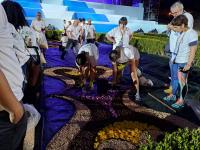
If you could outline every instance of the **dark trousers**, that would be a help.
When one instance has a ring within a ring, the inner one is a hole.
[[[20,121],[16,124],[11,123],[9,118],[9,114],[5,111],[0,111],[0,150],[21,150],[23,147],[23,139],[24,139],[27,127],[27,116],[24,112],[24,114]]]
[[[95,39],[87,39],[87,43],[93,43],[94,44],[95,43]]]
[[[76,47],[79,43],[79,41],[78,40],[68,39],[68,41],[66,47],[62,52],[61,58],[64,59],[65,54],[66,54],[68,49]]]

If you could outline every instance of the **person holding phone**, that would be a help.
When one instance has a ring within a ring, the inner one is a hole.
[[[184,15],[180,15],[178,16],[172,20],[171,25],[173,26],[173,30],[180,33],[176,43],[176,47],[174,53],[174,57],[172,57],[170,61],[176,66],[177,73],[179,86],[178,95],[180,96],[175,100],[176,102],[171,106],[173,107],[179,109],[183,107],[185,102],[184,99],[187,93],[188,89],[188,84],[187,86],[188,80],[188,76],[194,60],[196,51],[197,50],[198,40],[198,33],[194,30],[188,27],[188,20],[186,16]]]

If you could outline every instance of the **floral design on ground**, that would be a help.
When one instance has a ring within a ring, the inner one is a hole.
[[[53,150],[58,149],[56,150],[65,149],[69,149],[69,146],[71,142],[81,130],[91,119],[91,112],[89,108],[88,107],[77,100],[70,97],[65,96],[61,96],[57,95],[58,96],[54,96],[58,98],[64,99],[71,102],[75,105],[76,111],[74,115],[69,122],[62,127],[54,136],[48,144],[46,148],[48,150]]]
[[[108,110],[111,114],[113,117],[117,118],[118,116],[118,115],[114,109],[112,105],[114,99],[116,95],[117,94],[111,91],[108,91],[109,94],[100,96],[94,95],[84,94],[86,95],[81,95],[81,100],[88,100],[92,101],[97,102],[103,106],[104,106],[104,108]]]
[[[44,74],[48,76],[60,79],[64,82],[67,84],[65,85],[71,86],[69,87],[74,86],[77,81],[78,79],[79,81],[80,74],[77,68],[69,67],[56,67],[52,68],[49,68],[44,70]],[[112,77],[112,69],[107,67],[101,66],[97,66],[97,77],[100,79],[108,79],[111,75]]]
[[[159,129],[154,126],[146,124],[147,123],[142,123],[135,121],[136,122],[130,121],[125,121],[127,120],[120,122],[116,122],[112,124],[111,124],[99,131],[96,138],[95,139],[94,148],[97,149],[98,149],[101,144],[105,141],[111,140],[112,139],[116,139],[126,141],[136,146],[139,146],[139,144],[143,144],[147,142],[148,141],[146,141],[149,136],[151,136],[151,133],[157,131],[159,132]]]

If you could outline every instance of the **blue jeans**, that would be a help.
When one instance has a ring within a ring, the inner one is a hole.
[[[178,68],[179,70],[178,64],[174,63],[171,62],[171,61],[169,62],[171,77],[171,82],[172,90],[172,94],[175,95],[177,94],[178,86],[179,86],[178,75]]]
[[[184,100],[185,97],[187,93],[188,89],[187,80],[189,72],[189,71],[185,73],[185,72],[178,71],[178,75],[179,85],[179,89],[178,94],[179,98]],[[178,70],[181,66],[182,68],[187,64],[185,63],[178,63],[177,66],[178,64]]]

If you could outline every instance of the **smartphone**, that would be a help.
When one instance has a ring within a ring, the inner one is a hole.
[[[183,71],[184,67],[179,67],[179,71],[180,71],[184,73],[190,72],[188,71],[191,69],[184,71],[184,69]]]

